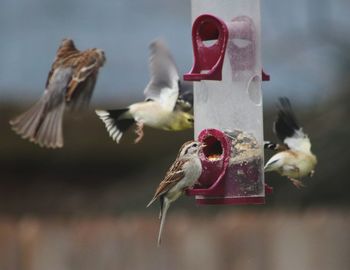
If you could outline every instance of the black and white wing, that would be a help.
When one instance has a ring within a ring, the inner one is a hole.
[[[192,82],[188,83],[190,82],[179,81],[179,95],[176,104],[176,109],[178,109],[182,111],[188,112],[193,110],[193,84]]]
[[[154,100],[160,103],[163,107],[168,109],[173,110],[176,104],[179,94],[179,75],[175,63],[171,54],[164,42],[160,40],[156,40],[150,44],[150,56],[149,65],[150,69],[151,77],[150,81],[144,91],[147,100]]]
[[[298,122],[293,111],[291,104],[288,98],[284,97],[279,98],[277,121],[274,122],[274,132],[280,141],[281,141],[285,144],[291,149],[299,150],[303,150],[304,146],[310,144],[310,141],[308,137],[303,131]]]

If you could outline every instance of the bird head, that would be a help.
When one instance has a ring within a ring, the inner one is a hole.
[[[180,122],[181,124],[180,123],[181,129],[183,129],[192,128],[194,124],[194,117],[191,113],[185,112],[181,112],[182,121]]]
[[[76,48],[73,40],[68,38],[64,38],[61,42],[59,47],[57,51],[57,58],[62,58],[66,57],[71,54],[74,53],[78,52],[77,48]]]
[[[189,141],[183,144],[179,152],[179,156],[181,157],[185,156],[198,155],[199,151],[204,147],[205,147],[205,144],[202,142],[195,141],[191,140],[193,141]]]
[[[58,50],[63,50],[61,49],[68,50],[77,50],[76,48],[73,40],[68,38],[64,38],[61,42]]]
[[[96,49],[96,47],[94,50],[97,55],[97,58],[101,66],[103,66],[106,61],[106,57],[104,51],[100,49]]]

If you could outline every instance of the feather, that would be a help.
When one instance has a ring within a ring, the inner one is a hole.
[[[156,191],[154,196],[147,206],[148,207],[156,200],[166,193],[173,187],[182,179],[183,179],[184,175],[183,165],[189,160],[186,159],[178,159],[169,169],[165,177],[160,183]]]
[[[283,142],[285,138],[294,136],[297,130],[300,130],[300,128],[299,124],[298,124],[290,103],[289,99],[285,97],[281,97],[283,98],[279,98],[279,102],[278,109],[277,119],[274,124],[274,131],[277,137]]]
[[[126,132],[135,122],[135,120],[129,115],[128,114],[129,109],[127,108],[123,108],[125,109],[107,110],[96,110],[95,112],[104,123],[109,134],[118,144],[124,132]]]
[[[160,40],[156,40],[150,44],[150,57],[149,64],[151,76],[150,82],[149,82],[144,91],[147,100],[154,100],[160,103],[163,107],[168,109],[173,110],[179,95],[179,75],[175,63],[171,54],[164,42]]]
[[[13,130],[23,138],[27,139],[44,147],[52,148],[63,147],[62,128],[62,122],[65,105],[64,98],[67,82],[71,76],[71,68],[64,68],[62,69],[57,69],[52,73],[48,87],[39,101],[31,108],[26,112],[10,121]],[[51,132],[53,128],[56,133]]]
[[[160,226],[159,230],[157,243],[158,247],[161,245],[161,239],[163,231],[166,218],[166,215],[170,205],[170,201],[165,197],[162,201],[161,211],[160,218]]]

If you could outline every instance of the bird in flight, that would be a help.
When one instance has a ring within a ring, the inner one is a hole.
[[[63,115],[66,107],[72,111],[87,107],[90,101],[97,79],[99,70],[104,64],[106,60],[104,52],[100,49],[94,48],[81,51],[76,48],[72,39],[63,39],[58,49],[46,82],[45,90],[39,101],[35,104],[27,111],[10,121],[13,130],[23,138],[35,143],[43,147],[52,148],[60,148],[64,145],[62,130]]]
[[[269,142],[265,142],[265,148],[280,151],[269,159],[264,168],[266,172],[275,171],[283,176],[287,176],[290,181],[298,188],[304,187],[305,186],[301,180],[306,176],[311,176],[314,174],[314,170],[317,163],[317,158],[311,151],[311,143],[309,137],[303,130],[297,121],[290,102],[289,98],[279,98],[279,101],[277,119],[274,123],[274,132],[282,144],[276,144]]]
[[[134,124],[136,124],[135,131],[137,135],[134,143],[138,143],[143,137],[143,127],[148,126],[153,128],[171,131],[179,131],[193,127],[194,120],[192,111],[193,95],[193,90],[189,89],[180,79],[173,57],[163,41],[158,39],[150,44],[150,54],[149,65],[151,76],[150,80],[144,91],[146,97],[145,101],[132,104],[126,108],[110,110],[96,110],[96,113],[104,123],[110,136],[115,141],[119,143],[124,133]]]

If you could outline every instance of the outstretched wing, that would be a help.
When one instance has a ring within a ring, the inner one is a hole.
[[[290,102],[288,98],[284,97],[279,98],[277,121],[274,122],[274,132],[279,139],[291,149],[296,149],[306,141],[310,142],[307,136],[303,131],[298,122],[295,115]]]
[[[68,104],[70,110],[76,110],[85,109],[89,105],[96,83],[98,74],[97,72],[93,74],[92,74],[86,78],[86,79],[81,82],[77,84],[72,95],[69,103]]]
[[[144,91],[147,100],[156,100],[165,108],[172,110],[174,109],[177,99],[179,95],[179,77],[177,69],[174,61],[169,50],[167,48],[163,41],[157,40],[150,44],[150,56],[149,65],[150,69],[151,77],[150,81]]]
[[[62,64],[67,58],[80,53],[80,51],[76,48],[74,43],[73,40],[69,39],[63,39],[60,44],[58,49],[57,50],[55,59],[48,74],[45,86],[46,90],[47,89],[51,80],[51,78],[54,73],[58,68],[62,68]],[[69,82],[68,81],[65,87],[67,87]],[[72,72],[71,77],[73,73],[73,69]]]
[[[72,100],[75,96],[79,97],[82,92],[88,92],[86,95],[89,101],[96,81],[99,68],[103,65],[105,59],[100,59],[102,56],[93,49],[92,50],[88,50],[80,54],[73,58],[67,59],[67,63],[63,63],[67,66],[74,66],[74,73],[71,82],[69,83],[66,95],[66,100],[68,101]],[[89,78],[90,80],[86,82]]]
[[[179,94],[178,98],[176,102],[176,109],[178,109],[182,111],[189,112],[193,110],[193,83],[184,82],[180,82],[179,80]]]

